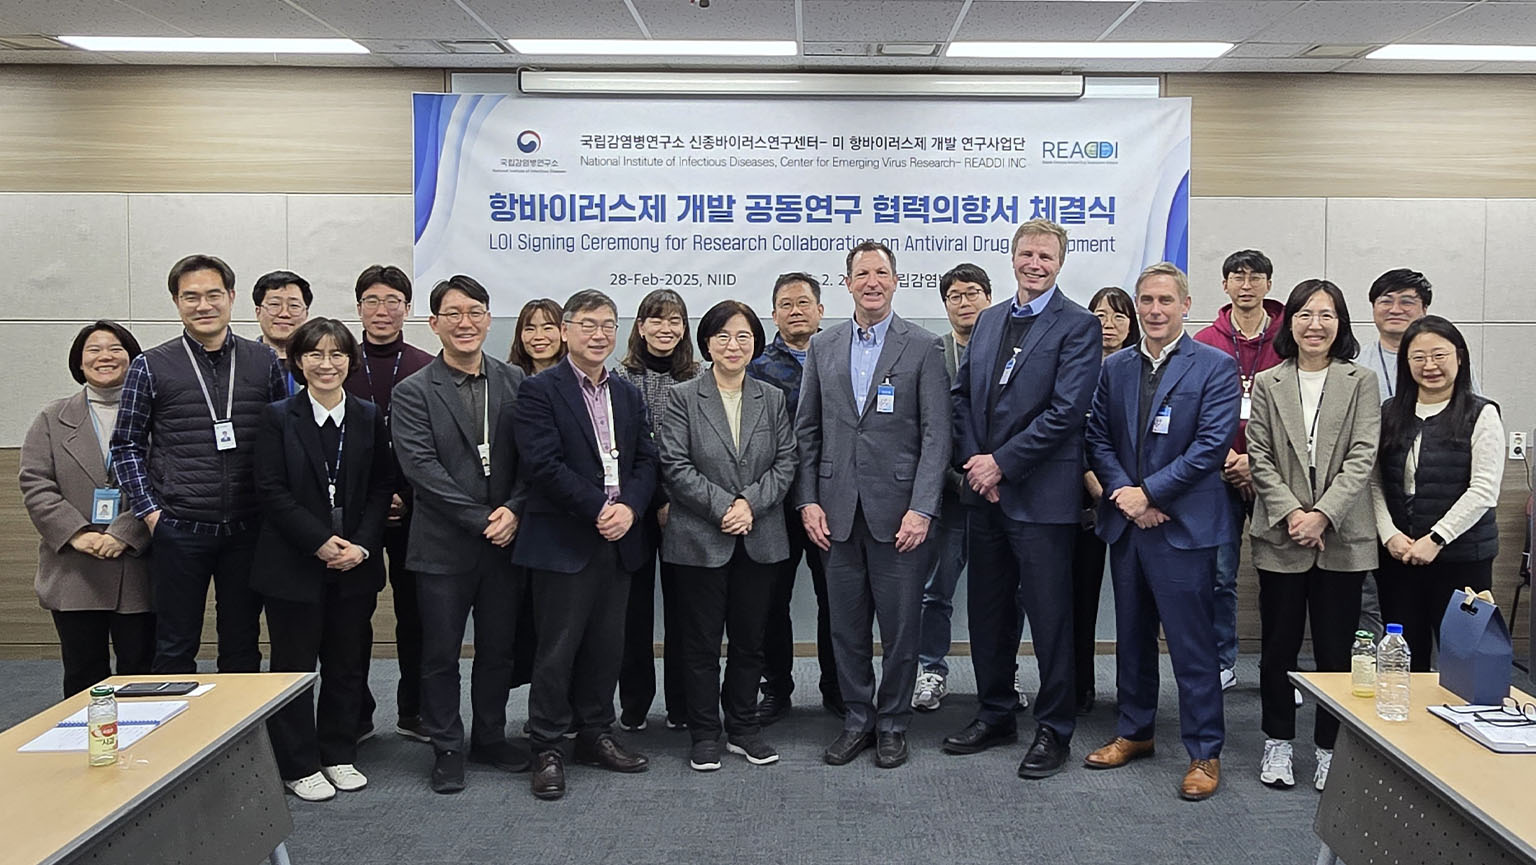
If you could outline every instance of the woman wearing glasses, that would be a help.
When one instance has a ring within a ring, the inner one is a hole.
[[[1353,362],[1359,351],[1343,295],[1334,283],[1313,278],[1296,285],[1287,301],[1274,349],[1284,361],[1255,375],[1247,439],[1255,496],[1250,532],[1253,562],[1259,574],[1261,631],[1260,677],[1262,724],[1266,739],[1260,767],[1260,782],[1279,788],[1294,786],[1292,750],[1297,710],[1287,673],[1295,669],[1309,617],[1317,671],[1342,672],[1350,670],[1352,638],[1358,622],[1363,578],[1378,562],[1368,493],[1379,428],[1378,386],[1373,372]],[[1319,709],[1314,722],[1315,788],[1324,789],[1340,722],[1335,715]]]
[[[1397,361],[1394,396],[1382,406],[1380,452],[1372,490],[1377,533],[1386,550],[1377,573],[1384,620],[1401,624],[1412,654],[1412,671],[1429,672],[1432,645],[1438,641],[1440,622],[1453,591],[1466,585],[1478,590],[1491,588],[1492,564],[1499,548],[1495,510],[1503,474],[1505,433],[1496,403],[1475,394],[1466,342],[1456,327],[1444,318],[1432,315],[1416,320],[1404,333]]]
[[[514,333],[514,337],[507,360],[510,364],[520,367],[528,375],[533,375],[553,366],[566,356],[566,347],[561,335],[562,307],[558,302],[547,298],[538,298],[525,304],[519,314]]]
[[[723,300],[701,318],[697,339],[702,356],[713,363],[705,374],[670,390],[658,433],[662,475],[674,508],[662,544],[662,560],[674,569],[672,600],[678,624],[673,643],[685,667],[687,721],[693,743],[689,766],[701,772],[720,768],[721,707],[723,703],[726,749],[759,766],[778,761],[778,753],[760,739],[756,708],[757,687],[763,668],[763,633],[778,564],[788,558],[789,549],[782,507],[795,470],[796,446],[783,391],[746,376],[746,366],[763,351],[764,334],[760,320],[747,304]],[[722,688],[719,659],[722,634],[729,632],[728,658]]]
[[[1095,633],[1106,558],[1106,545],[1096,536],[1094,514],[1104,491],[1092,470],[1085,472],[1083,510],[1073,558],[1073,612],[1076,709],[1080,715],[1092,712],[1096,699],[1094,660],[1096,641]],[[1111,286],[1100,289],[1091,299],[1089,308],[1100,321],[1102,330],[1102,357],[1106,358],[1123,348],[1136,345],[1140,338],[1133,299],[1119,287]]]
[[[681,295],[669,289],[658,289],[647,294],[640,302],[625,356],[614,373],[640,390],[655,438],[671,387],[694,378],[699,370],[690,340],[687,307]],[[644,562],[633,574],[627,605],[624,647],[619,683],[620,726],[628,731],[642,730],[657,689],[653,645],[654,602],[657,552],[668,521],[670,506],[660,484],[649,511],[638,520],[646,550]],[[669,636],[676,628],[670,569],[664,563],[661,569],[663,604],[663,680],[667,728],[686,728],[685,695],[682,684],[684,673],[676,652],[667,650]]]

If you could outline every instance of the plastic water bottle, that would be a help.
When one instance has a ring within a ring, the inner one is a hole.
[[[105,686],[96,686],[91,689],[90,695],[91,699],[87,711],[89,765],[93,767],[114,765],[118,755],[118,712],[113,688]]]
[[[1390,721],[1408,721],[1410,709],[1410,672],[1411,650],[1402,635],[1402,625],[1389,623],[1386,627],[1386,635],[1377,648],[1376,677],[1376,706],[1378,717]]]
[[[1376,694],[1377,651],[1375,646],[1372,632],[1365,630],[1358,630],[1355,635],[1355,641],[1352,648],[1351,679],[1351,688],[1353,696],[1367,698],[1372,697]]]

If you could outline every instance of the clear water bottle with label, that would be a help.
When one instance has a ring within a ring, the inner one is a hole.
[[[1377,659],[1373,633],[1367,630],[1358,630],[1355,635],[1355,639],[1352,649],[1351,678],[1351,689],[1353,696],[1369,698],[1376,694],[1376,671]]]
[[[87,711],[89,766],[108,766],[116,763],[118,754],[118,712],[113,688],[106,686],[96,686],[91,689],[90,695],[91,699]]]
[[[1411,650],[1402,635],[1402,626],[1398,624],[1386,624],[1386,635],[1377,648],[1376,679],[1376,707],[1379,718],[1390,721],[1408,721],[1410,709],[1410,688]]]

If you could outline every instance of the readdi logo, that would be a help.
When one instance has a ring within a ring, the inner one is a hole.
[[[1097,141],[1042,141],[1042,160],[1047,163],[1062,162],[1116,161],[1119,154],[1119,143],[1115,141],[1101,140]]]
[[[525,154],[530,154],[538,151],[541,145],[541,138],[538,133],[532,130],[524,130],[518,134],[516,141],[518,149]]]

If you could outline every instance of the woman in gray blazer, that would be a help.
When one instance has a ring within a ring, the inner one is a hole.
[[[82,328],[70,348],[68,368],[83,391],[45,406],[28,430],[21,451],[19,479],[25,507],[41,537],[35,587],[41,606],[50,611],[59,637],[64,670],[63,691],[68,697],[112,675],[110,648],[117,656],[117,674],[148,674],[154,651],[154,624],[147,561],[142,557],[151,540],[147,527],[129,511],[112,475],[108,447],[128,366],[142,350],[130,331],[115,322],[102,320]]]
[[[1298,284],[1289,297],[1274,348],[1284,362],[1257,375],[1246,436],[1256,497],[1250,527],[1252,558],[1260,579],[1262,728],[1267,736],[1259,776],[1267,786],[1293,786],[1292,753],[1296,708],[1287,673],[1295,668],[1309,615],[1317,671],[1341,672],[1350,670],[1352,639],[1359,617],[1362,579],[1378,562],[1368,487],[1376,455],[1380,414],[1378,387],[1373,371],[1351,362],[1358,352],[1343,294],[1331,281],[1313,279]],[[1337,717],[1319,709],[1315,722],[1315,788],[1324,789],[1339,724]]]
[[[764,350],[764,330],[756,314],[744,303],[723,300],[703,315],[697,333],[702,357],[713,362],[707,373],[671,388],[657,432],[664,481],[672,510],[661,544],[661,559],[675,569],[689,728],[693,742],[689,765],[698,772],[720,769],[721,704],[728,749],[758,766],[778,761],[778,753],[760,739],[755,697],[763,666],[763,636],[777,565],[788,558],[789,548],[781,504],[790,487],[796,464],[796,442],[782,391],[746,376],[746,366]],[[728,659],[722,688],[719,659],[722,634],[729,630]]]

